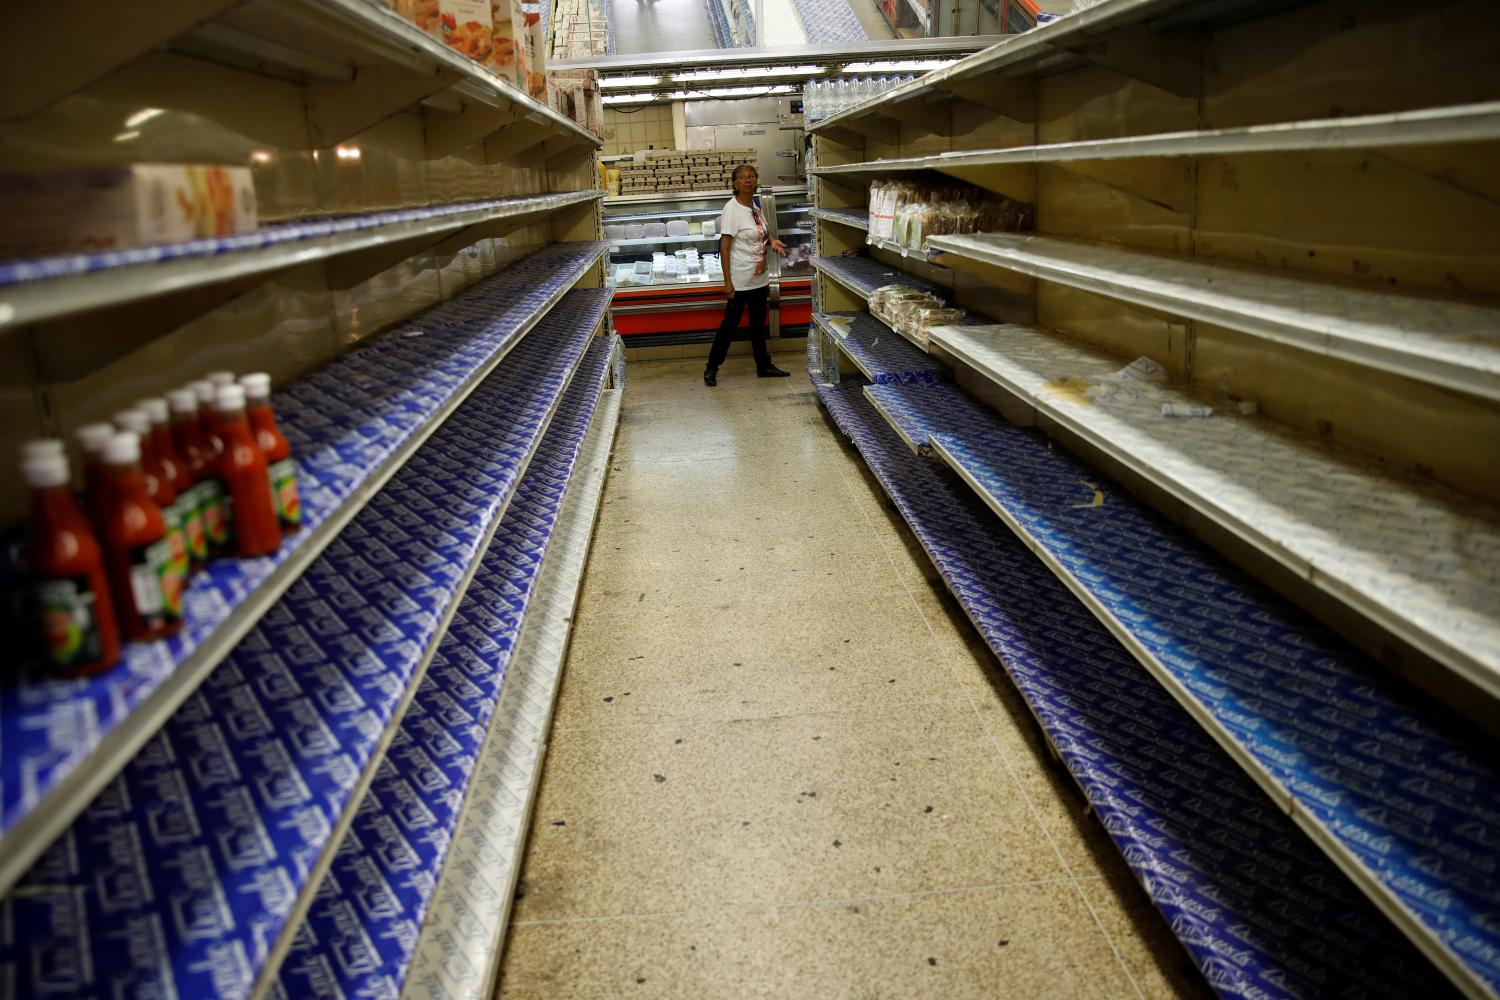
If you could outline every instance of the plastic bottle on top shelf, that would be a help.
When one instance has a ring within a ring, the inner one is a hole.
[[[205,550],[202,518],[193,489],[194,481],[186,460],[179,451],[172,436],[168,401],[158,397],[141,400],[137,408],[144,410],[151,419],[151,444],[165,472],[171,481],[176,495],[175,503],[177,516],[181,525],[184,544],[190,572],[202,562],[196,554]]]
[[[281,530],[266,457],[251,431],[245,409],[245,389],[238,385],[220,387],[216,393],[214,417],[224,447],[219,459],[219,476],[226,486],[238,554],[243,558],[263,556],[276,551],[281,542]]]
[[[182,612],[182,593],[191,570],[191,558],[188,552],[177,493],[173,479],[173,472],[159,456],[153,439],[151,418],[144,409],[136,408],[115,414],[114,423],[119,430],[135,434],[139,438],[142,470],[148,496],[160,509],[166,524],[171,576],[170,585],[164,589],[164,595],[180,617]]]
[[[280,523],[283,534],[297,531],[303,522],[296,473],[296,464],[291,457],[290,446],[278,427],[270,401],[271,376],[267,373],[259,372],[245,375],[240,378],[240,384],[244,387],[248,419],[257,441],[267,460]]]
[[[198,544],[190,537],[194,565],[202,566],[217,553],[214,538],[222,538],[221,549],[228,539],[222,485],[218,479],[216,454],[204,435],[196,392],[189,387],[168,392],[174,442],[187,464],[193,483],[193,503],[199,513],[202,530],[202,544]]]
[[[173,635],[181,628],[180,591],[176,595],[175,610],[170,592],[173,585],[166,521],[158,505],[150,499],[140,461],[140,440],[134,433],[117,433],[105,447],[104,456],[109,486],[109,506],[101,531],[106,564],[121,631],[127,640],[151,640]]]
[[[23,446],[22,475],[32,497],[27,556],[44,660],[52,668],[68,676],[97,673],[114,665],[120,657],[120,638],[101,547],[86,517],[79,510],[69,487],[69,464],[62,442],[57,439],[43,439]]]

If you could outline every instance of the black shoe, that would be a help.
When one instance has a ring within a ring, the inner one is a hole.
[[[709,387],[715,387],[717,384],[716,376],[717,368],[713,367],[706,367],[703,376],[704,384]]]
[[[757,369],[757,376],[761,378],[766,378],[770,377],[777,378],[790,376],[790,372],[777,368],[774,364],[761,368]]]

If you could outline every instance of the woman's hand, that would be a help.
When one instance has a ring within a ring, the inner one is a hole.
[[[786,256],[787,254],[786,244],[778,239],[773,239],[769,242],[774,251],[782,256]]]
[[[735,291],[731,282],[726,276],[724,283],[724,291],[727,299],[731,299],[735,296]]]

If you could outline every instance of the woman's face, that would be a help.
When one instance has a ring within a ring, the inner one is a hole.
[[[740,169],[733,176],[733,190],[737,195],[746,193],[753,194],[758,186],[758,175],[753,169]]]

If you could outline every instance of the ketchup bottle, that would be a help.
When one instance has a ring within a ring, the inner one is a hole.
[[[122,632],[127,640],[151,640],[173,635],[181,628],[181,615],[168,605],[171,572],[166,523],[158,506],[149,498],[140,460],[140,440],[134,433],[121,433],[109,440],[104,453],[111,500],[103,528],[104,553]]]
[[[215,419],[224,448],[219,460],[219,475],[226,486],[230,501],[239,556],[246,558],[266,555],[277,550],[282,542],[275,498],[271,488],[267,460],[252,434],[245,411],[245,390],[239,385],[230,385],[218,389],[215,401]]]
[[[183,594],[190,569],[190,558],[187,552],[177,495],[171,474],[156,452],[149,413],[142,409],[131,409],[115,414],[114,423],[121,431],[135,434],[140,442],[141,468],[148,496],[160,509],[166,525],[169,560],[168,571],[163,577],[163,595],[169,609],[180,618],[183,612]]]
[[[158,459],[176,494],[175,508],[182,530],[185,553],[191,572],[194,563],[200,562],[196,554],[200,551],[206,552],[201,513],[198,508],[197,497],[193,492],[193,478],[186,461],[178,451],[171,433],[168,401],[164,398],[150,398],[140,402],[137,407],[146,411],[151,420],[151,442]]]
[[[175,444],[187,463],[194,484],[193,491],[203,530],[203,545],[194,549],[194,562],[201,566],[211,557],[227,554],[230,549],[230,527],[222,484],[217,476],[218,456],[203,434],[201,415],[196,391],[192,387],[171,391],[168,395],[173,420],[172,429]]]
[[[26,447],[22,467],[23,478],[32,491],[32,512],[28,550],[29,571],[35,588],[48,664],[65,675],[81,675],[101,672],[119,661],[120,640],[100,546],[84,516],[79,512],[69,487],[69,466],[60,440],[54,448]]]
[[[248,419],[258,445],[266,456],[280,523],[283,534],[293,533],[301,528],[302,518],[296,475],[296,464],[291,458],[291,448],[277,425],[270,401],[270,374],[261,372],[243,375],[239,380],[245,391]]]
[[[114,436],[115,430],[109,423],[95,423],[82,426],[75,432],[84,460],[84,483],[85,507],[96,532],[102,531],[103,518],[108,508],[107,478],[104,472],[103,450],[109,439]]]
[[[189,383],[197,397],[199,416],[204,438],[213,451],[215,461],[223,449],[223,443],[219,436],[217,424],[214,415],[214,400],[217,387],[212,380],[206,378]]]

